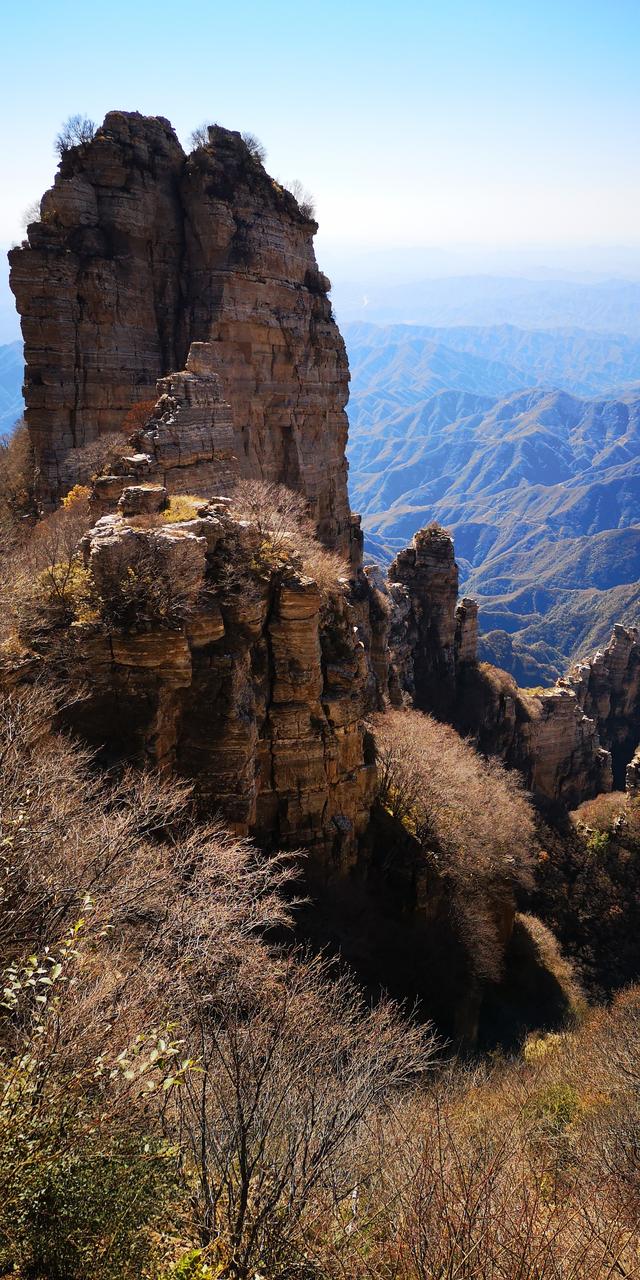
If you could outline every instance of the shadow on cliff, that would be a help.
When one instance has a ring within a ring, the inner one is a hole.
[[[549,965],[545,948],[529,927],[528,918],[512,914],[507,922],[501,981],[488,983],[475,972],[473,952],[463,939],[446,879],[426,866],[418,844],[387,812],[375,807],[359,861],[349,874],[327,879],[325,868],[306,867],[310,901],[299,917],[298,937],[316,950],[324,949],[345,961],[374,1000],[384,991],[409,1007],[419,1019],[432,1021],[441,1036],[462,1052],[517,1049],[529,1032],[561,1029],[573,1019],[571,992]]]

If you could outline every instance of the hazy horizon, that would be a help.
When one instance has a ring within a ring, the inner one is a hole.
[[[547,246],[632,245],[640,253],[640,172],[629,161],[636,152],[640,110],[637,57],[640,40],[640,8],[636,1],[555,0],[452,0],[446,7],[431,0],[400,0],[392,7],[326,0],[320,16],[289,0],[267,7],[249,0],[240,12],[215,0],[195,0],[179,20],[167,0],[112,1],[107,14],[64,0],[49,8],[37,0],[23,0],[22,6],[5,6],[1,23],[7,57],[0,87],[0,153],[5,174],[11,175],[0,210],[0,244],[20,238],[23,210],[50,185],[56,168],[52,142],[63,120],[79,111],[100,124],[108,109],[134,110],[169,117],[182,141],[205,119],[257,134],[266,147],[268,172],[286,183],[298,177],[314,194],[324,243],[377,248],[470,244],[506,248],[528,244]],[[157,75],[169,56],[172,74]]]

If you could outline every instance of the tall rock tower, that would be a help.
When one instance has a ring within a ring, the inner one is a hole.
[[[312,243],[317,226],[291,194],[272,180],[238,134],[214,125],[207,143],[186,156],[168,120],[112,111],[88,144],[69,149],[62,159],[53,187],[43,196],[40,221],[29,225],[27,241],[10,252],[11,284],[21,317],[26,363],[26,417],[39,469],[40,497],[45,508],[54,504],[68,482],[67,454],[105,435],[122,431],[132,406],[156,399],[156,380],[185,366],[192,341],[211,343],[222,395],[231,408],[235,457],[240,475],[282,482],[306,494],[322,538],[330,546],[347,550],[350,524],[345,453],[347,430],[348,366],[344,344],[332,315],[326,278],[318,270]]]

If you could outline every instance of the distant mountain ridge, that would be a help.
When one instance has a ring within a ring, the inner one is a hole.
[[[616,336],[566,333],[529,335],[514,329],[436,331],[410,328],[377,330],[360,325],[347,327],[352,373],[350,453],[352,505],[362,512],[369,553],[386,562],[428,519],[438,520],[454,533],[463,589],[480,600],[483,655],[512,671],[521,684],[547,682],[565,670],[569,659],[606,640],[613,621],[637,622],[640,613],[640,396],[637,387],[612,397],[589,398],[541,386],[512,390],[513,379],[546,369],[581,387],[635,382],[640,345]],[[439,389],[446,380],[457,385]]]
[[[479,326],[491,328],[505,324],[516,326],[528,331],[569,328],[640,337],[640,281],[615,278],[585,281],[474,274],[420,279],[398,283],[377,279],[373,274],[362,280],[338,281],[332,291],[332,300],[342,328],[349,322],[364,321],[384,326],[399,323],[421,326]]]

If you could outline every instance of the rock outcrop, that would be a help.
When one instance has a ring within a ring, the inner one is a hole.
[[[611,787],[611,757],[598,736],[602,717],[589,698],[566,685],[535,693],[526,693],[505,673],[476,661],[477,605],[466,597],[457,605],[458,575],[452,539],[442,528],[432,525],[416,534],[410,546],[396,557],[389,570],[389,592],[392,608],[389,642],[391,661],[389,689],[392,701],[398,702],[398,689],[409,695],[416,706],[454,724],[463,733],[471,736],[483,753],[500,756],[509,766],[520,770],[529,789],[551,800],[560,800],[570,806]],[[627,645],[628,661],[635,665]],[[619,653],[616,665],[625,665]],[[602,741],[610,745],[605,732]]]
[[[29,225],[27,242],[10,252],[12,287],[21,317],[26,359],[26,417],[37,458],[42,504],[51,506],[71,479],[65,464],[69,452],[122,429],[133,405],[155,401],[157,379],[175,375],[161,393],[178,400],[189,391],[176,383],[175,371],[184,369],[192,342],[211,343],[206,372],[219,378],[215,447],[242,475],[281,482],[306,494],[325,543],[347,551],[350,536],[346,458],[348,369],[344,345],[332,315],[326,278],[318,270],[312,245],[316,226],[292,195],[271,179],[238,134],[216,126],[209,129],[209,143],[186,156],[168,120],[112,111],[91,142],[64,154],[54,184],[41,201],[41,221]]]
[[[84,559],[99,609],[94,620],[78,621],[63,635],[64,676],[83,691],[68,713],[77,732],[113,757],[172,770],[193,781],[201,804],[208,813],[219,812],[234,832],[254,835],[264,845],[307,848],[311,869],[321,865],[324,878],[354,863],[359,839],[367,824],[375,787],[375,768],[363,721],[375,702],[375,687],[357,629],[357,614],[342,588],[323,598],[315,582],[292,567],[274,566],[265,558],[257,529],[231,518],[224,502],[203,506],[195,519],[167,524],[160,518],[150,526],[143,498],[142,523],[120,514],[102,516],[84,540]],[[55,664],[59,637],[53,634],[48,660]]]
[[[452,712],[456,695],[456,672],[460,662],[475,661],[475,639],[477,635],[477,609],[474,602],[465,599],[458,613],[458,572],[452,539],[440,526],[432,525],[416,533],[410,545],[398,554],[389,569],[389,588],[393,604],[390,645],[397,681],[411,697],[418,708],[427,709],[445,718]]]
[[[583,711],[596,722],[601,740],[611,753],[615,786],[620,789],[624,788],[626,767],[630,763],[640,739],[640,634],[636,628],[628,628],[618,624],[614,628],[610,643],[592,658],[575,665],[560,685],[569,689],[574,693]]]

